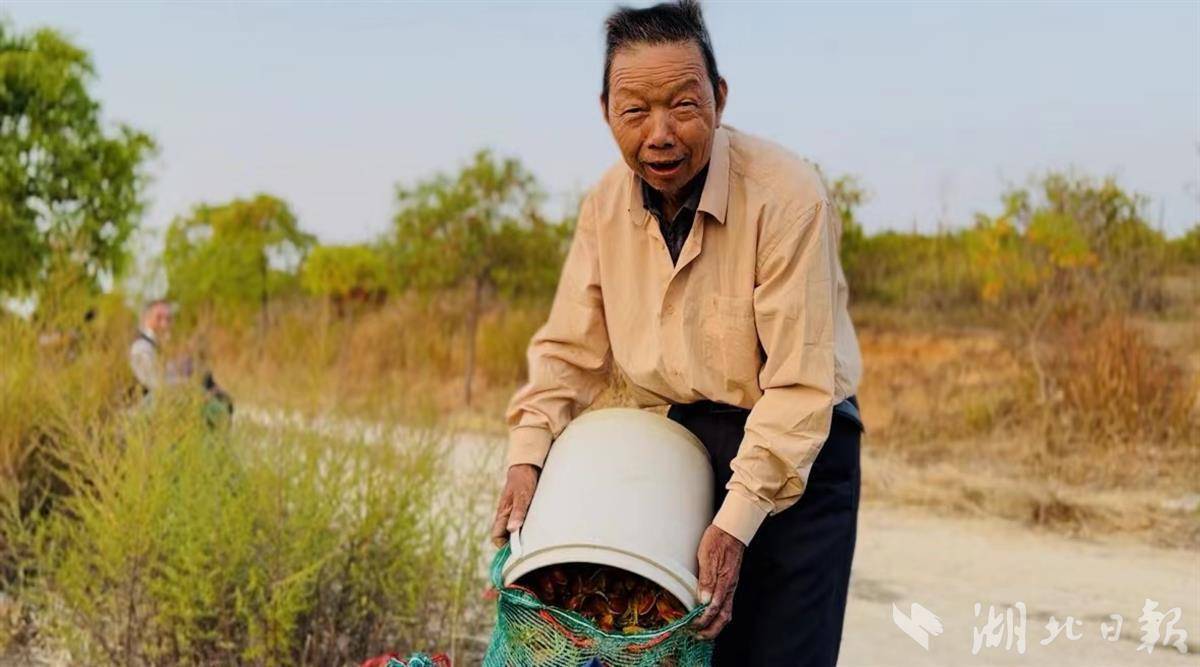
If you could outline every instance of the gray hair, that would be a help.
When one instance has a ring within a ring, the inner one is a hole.
[[[699,48],[705,62],[709,78],[715,95],[720,96],[719,83],[720,79],[710,37],[704,21],[700,5],[697,0],[677,0],[673,2],[664,2],[645,9],[639,9],[620,6],[605,21],[606,46],[602,100],[607,103],[610,88],[609,78],[615,53],[621,48],[636,44],[660,44],[684,42],[694,42]]]

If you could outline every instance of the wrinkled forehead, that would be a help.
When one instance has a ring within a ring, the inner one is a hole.
[[[676,92],[681,89],[693,87],[702,90],[707,89],[708,74],[706,64],[698,45],[690,41],[682,41],[658,44],[636,43],[622,47],[614,53],[610,76],[610,86],[614,95],[627,94],[643,95],[653,93]]]

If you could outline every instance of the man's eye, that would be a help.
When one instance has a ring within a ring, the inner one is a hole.
[[[680,107],[689,108],[695,107],[698,105],[692,100],[683,100],[676,105]]]
[[[622,113],[624,115],[629,115],[639,113],[643,110],[641,107],[630,107],[625,109]]]

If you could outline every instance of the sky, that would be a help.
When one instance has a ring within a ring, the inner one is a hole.
[[[602,24],[613,2],[441,3],[24,3],[8,0],[0,9],[21,30],[44,25],[61,29],[92,54],[98,75],[93,87],[108,122],[124,122],[152,133],[162,148],[153,162],[147,225],[160,230],[200,202],[216,203],[265,191],[289,201],[304,227],[328,243],[372,240],[385,230],[395,209],[395,187],[459,167],[481,147],[518,158],[540,179],[553,213],[569,207],[619,156],[597,104],[603,60]],[[1200,221],[1200,2],[1152,3],[708,3],[704,6],[720,70],[731,88],[723,122],[773,140],[819,163],[828,175],[854,174],[871,194],[860,216],[868,231],[966,226],[977,211],[998,213],[1000,193],[1051,169],[1118,178],[1123,186],[1151,197],[1147,215],[1174,236]]]

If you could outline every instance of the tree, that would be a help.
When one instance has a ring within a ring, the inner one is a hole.
[[[394,218],[389,247],[397,275],[402,277],[403,285],[423,291],[464,287],[471,291],[467,317],[467,357],[464,396],[469,406],[471,399],[479,321],[489,295],[497,291],[507,295],[542,294],[553,290],[571,230],[571,224],[550,224],[537,211],[543,198],[532,176],[514,159],[497,160],[487,151],[481,151],[455,176],[439,174],[410,188],[397,187],[398,212]]]
[[[1091,301],[1135,308],[1154,306],[1159,300],[1159,278],[1165,269],[1168,252],[1167,240],[1147,223],[1141,213],[1146,201],[1143,196],[1123,191],[1111,177],[1098,182],[1087,177],[1049,173],[1038,182],[1035,189],[1014,189],[1003,196],[1004,211],[995,218],[980,214],[970,236],[974,236],[972,262],[980,271],[983,300],[1043,300],[1070,287],[1086,287]]]
[[[1104,277],[1104,282],[1112,297],[1135,309],[1162,308],[1161,279],[1167,267],[1168,248],[1165,237],[1146,221],[1143,211],[1148,201],[1145,196],[1123,190],[1112,176],[1098,181],[1084,176],[1050,173],[1040,183],[1044,199],[1041,212],[1027,207],[1022,213],[1029,218],[1050,214],[1078,226],[1079,234],[1096,255]]]
[[[1200,266],[1200,223],[1196,223],[1180,237],[1169,242],[1172,256],[1175,261],[1188,265]]]
[[[170,296],[185,306],[213,306],[219,309],[239,311],[258,305],[261,325],[266,327],[269,298],[295,284],[297,269],[316,238],[299,228],[296,218],[285,201],[269,195],[261,194],[249,200],[238,199],[222,205],[199,205],[190,216],[174,220],[167,231],[164,259]]]
[[[340,311],[342,303],[349,299],[368,299],[385,293],[386,275],[386,263],[377,248],[362,244],[354,245],[321,245],[314,247],[305,260],[300,279],[302,287],[311,294],[328,298],[337,303]]]
[[[1085,178],[1052,173],[1040,180],[1037,190],[1016,189],[1004,194],[1002,213],[994,217],[978,213],[975,226],[966,234],[968,254],[982,301],[998,306],[1020,337],[1020,343],[1034,372],[1039,404],[1048,405],[1061,390],[1050,369],[1062,359],[1044,353],[1045,341],[1082,324],[1091,327],[1111,316],[1125,317],[1127,311],[1156,302],[1167,243],[1140,215],[1143,198],[1122,191],[1111,178],[1098,182]]]
[[[8,24],[0,20],[0,294],[30,294],[49,283],[66,281],[77,287],[96,289],[102,276],[117,277],[127,262],[126,242],[138,224],[144,207],[143,192],[147,177],[142,167],[155,148],[150,136],[123,124],[107,133],[100,122],[100,104],[89,94],[88,85],[96,76],[88,54],[53,30],[43,29],[27,34],[18,33]]]

